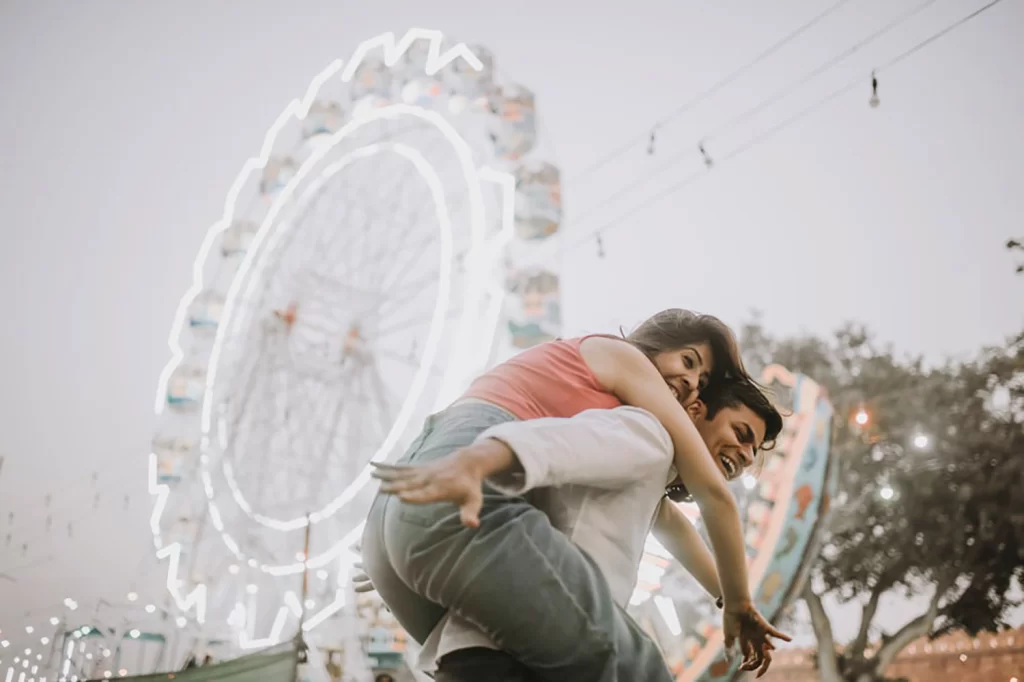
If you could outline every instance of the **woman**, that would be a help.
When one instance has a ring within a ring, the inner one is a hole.
[[[485,489],[479,515],[462,516],[450,503],[411,504],[398,497],[379,494],[371,509],[362,545],[365,567],[377,590],[410,635],[422,643],[448,608],[471,622],[545,680],[646,680],[671,680],[657,647],[613,601],[601,572],[526,499]],[[401,461],[420,465],[460,450],[491,426],[516,419],[572,416],[588,409],[632,405],[651,412],[667,429],[675,450],[674,463],[683,484],[701,508],[713,546],[725,603],[726,636],[739,635],[751,656],[760,657],[771,628],[754,609],[748,587],[745,550],[737,505],[726,483],[752,462],[712,457],[684,409],[708,383],[746,377],[731,330],[716,318],[674,308],[652,316],[627,337],[593,336],[547,343],[526,351],[478,378],[459,401],[431,419]]]

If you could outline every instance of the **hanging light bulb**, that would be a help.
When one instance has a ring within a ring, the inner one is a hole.
[[[655,152],[656,133],[657,128],[652,129],[650,134],[649,141],[647,149],[647,154],[652,156]]]
[[[877,108],[880,104],[880,100],[878,94],[878,81],[875,72],[872,72],[871,84],[872,88],[872,94],[869,100],[869,105],[873,108]]]
[[[596,237],[597,252],[598,258],[605,258],[605,252],[602,239],[599,233]]]
[[[857,413],[855,415],[855,422],[860,426],[865,426],[869,420],[869,416],[866,410],[863,407],[858,409]]]

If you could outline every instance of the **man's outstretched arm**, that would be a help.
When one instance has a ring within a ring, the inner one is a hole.
[[[500,424],[489,429],[479,436],[474,447],[496,441],[504,445],[504,449],[492,446],[492,460],[484,473],[490,483],[504,492],[518,495],[534,488],[572,484],[611,489],[627,486],[651,476],[666,476],[671,465],[673,449],[668,433],[653,415],[639,408],[624,406],[619,408],[587,410],[571,418],[545,418]]]
[[[545,418],[501,424],[485,431],[474,443],[448,455],[424,464],[397,464],[374,463],[374,477],[382,480],[381,493],[396,495],[405,502],[418,503],[449,501],[459,505],[463,525],[476,528],[482,501],[482,482],[486,480],[506,494],[519,495],[533,488],[574,484],[610,489],[627,487],[653,476],[668,478],[673,450],[669,434],[651,413],[632,407],[586,410],[572,418]]]

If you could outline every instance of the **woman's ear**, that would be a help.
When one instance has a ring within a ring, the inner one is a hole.
[[[705,404],[698,398],[688,405],[686,409],[687,412],[694,421],[705,418],[707,412]]]

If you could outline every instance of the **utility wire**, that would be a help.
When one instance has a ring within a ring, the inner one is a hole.
[[[708,173],[705,169],[701,169],[650,195],[613,219],[603,223],[544,258],[539,259],[538,263],[543,262],[554,255],[561,255],[589,242],[591,238],[605,234],[634,214],[684,189]],[[769,129],[755,136],[720,158],[723,162],[731,160],[755,147],[849,91],[865,83],[864,77],[858,77]],[[929,45],[970,21],[1001,2],[1003,0],[992,0],[986,4],[881,64],[874,72],[879,73],[902,62]],[[929,0],[929,4],[935,0]]]

